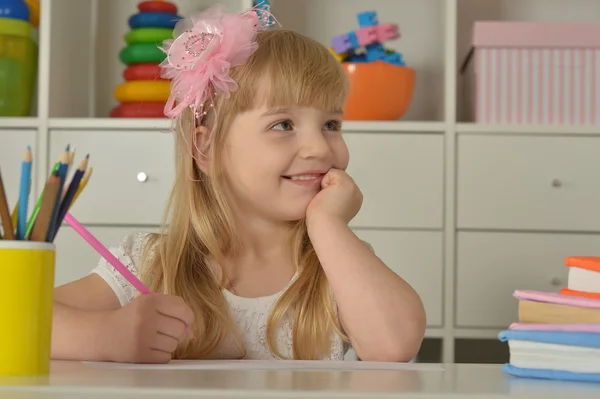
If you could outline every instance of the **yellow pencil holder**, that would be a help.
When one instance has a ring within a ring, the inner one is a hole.
[[[37,242],[0,240],[0,376],[21,376],[44,375],[49,373],[55,267],[55,248],[54,244]]]

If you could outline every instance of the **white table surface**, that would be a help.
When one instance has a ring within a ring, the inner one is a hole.
[[[600,398],[600,384],[513,378],[502,374],[500,365],[454,364],[443,365],[440,370],[350,370],[346,371],[318,370],[157,370],[97,368],[78,362],[52,361],[50,376],[31,378],[14,378],[0,377],[0,399],[116,399],[233,398],[342,398],[346,399],[363,398],[376,399],[380,398],[461,399],[483,398],[487,399],[512,398],[542,399],[555,398]]]

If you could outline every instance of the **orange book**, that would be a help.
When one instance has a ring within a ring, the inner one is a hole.
[[[569,289],[570,288],[562,288],[559,292],[561,295],[572,296],[582,297],[594,299],[600,299],[600,293],[587,292]]]
[[[585,297],[597,299],[600,299],[600,257],[592,256],[570,256],[565,259],[565,265],[569,267],[568,282],[567,288],[564,288],[559,292],[564,295]]]
[[[575,267],[597,272],[600,272],[600,257],[590,256],[570,256],[565,259],[565,265],[569,267]]]

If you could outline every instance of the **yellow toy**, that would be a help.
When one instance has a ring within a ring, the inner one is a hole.
[[[330,46],[329,50],[331,54],[335,57],[337,61],[342,62],[347,59],[348,55],[348,53],[338,53],[331,47]]]
[[[115,98],[121,103],[142,102],[166,102],[170,93],[170,82],[163,80],[137,80],[122,83],[115,88],[114,93]]]
[[[40,7],[39,0],[24,0],[27,5],[29,9],[30,15],[30,21],[29,19],[30,24],[37,28],[39,27],[40,9]]]

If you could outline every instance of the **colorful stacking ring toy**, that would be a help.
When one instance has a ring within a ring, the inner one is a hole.
[[[158,80],[152,81],[138,80],[136,81],[128,81],[117,86],[114,91],[114,96],[119,103],[144,102],[166,102],[170,93],[170,82],[165,80]]]
[[[160,76],[161,70],[158,64],[152,63],[142,63],[140,64],[134,64],[130,65],[125,69],[123,73],[123,77],[125,81],[148,80],[165,80]]]
[[[149,27],[145,28],[139,28],[130,30],[125,36],[124,38],[127,44],[142,43],[151,43],[155,44],[160,43],[168,39],[172,39],[173,31],[172,29],[162,28],[156,28]]]
[[[129,19],[129,25],[131,29],[147,27],[174,28],[180,17],[172,13],[156,12],[143,12],[133,15]]]
[[[165,117],[164,112],[165,102],[135,102],[133,103],[123,103],[112,109],[110,113],[110,117],[117,118],[161,118]]]
[[[127,46],[121,50],[119,57],[122,62],[127,65],[138,63],[161,63],[167,55],[155,45],[157,44],[149,43],[135,43]]]
[[[170,94],[170,81],[161,77],[161,70],[159,65],[167,56],[160,48],[160,44],[166,40],[173,38],[173,30],[177,23],[182,17],[177,14],[178,8],[172,1],[142,0],[137,7],[139,12],[128,19],[130,30],[123,36],[127,46],[122,48],[119,54],[120,61],[127,66],[122,74],[125,81],[114,89],[114,97],[119,104],[111,110],[110,116],[114,118],[164,118],[164,108]]]
[[[138,10],[141,12],[158,12],[171,13],[176,14],[178,10],[174,4],[166,2],[153,0],[155,1],[145,1],[138,4]]]

